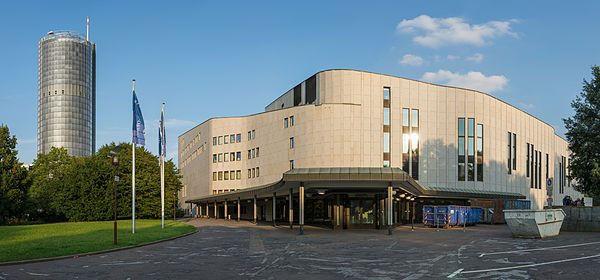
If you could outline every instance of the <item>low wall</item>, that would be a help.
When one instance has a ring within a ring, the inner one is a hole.
[[[566,215],[561,228],[562,231],[570,231],[593,232],[600,232],[600,207],[578,207],[563,206],[559,207],[553,207],[563,209]]]

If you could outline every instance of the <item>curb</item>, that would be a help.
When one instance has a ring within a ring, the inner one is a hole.
[[[110,249],[100,251],[90,252],[79,254],[70,255],[54,257],[25,260],[17,261],[4,262],[0,262],[0,266],[18,265],[34,263],[45,262],[66,259],[76,258],[89,256],[120,251],[135,248],[151,245],[167,241],[169,241],[188,236],[194,234],[198,232],[198,227],[194,231],[186,234],[165,239],[148,242],[129,246]]]

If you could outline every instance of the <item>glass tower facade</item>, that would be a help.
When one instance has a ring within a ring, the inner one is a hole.
[[[96,95],[95,66],[96,46],[79,34],[68,31],[50,32],[39,40],[38,47],[38,153],[48,153],[52,147],[65,147],[70,155],[81,156],[88,156],[95,152],[95,132],[96,124],[95,111]]]

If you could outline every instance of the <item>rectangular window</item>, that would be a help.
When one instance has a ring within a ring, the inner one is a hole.
[[[307,104],[311,104],[315,103],[316,99],[316,75],[314,75],[310,77],[310,78],[306,80],[305,87],[306,102]]]
[[[213,163],[216,163],[217,161],[217,154],[213,154]]]
[[[529,178],[530,176],[530,143],[527,143],[526,161],[526,177]]]
[[[465,118],[458,118],[458,181],[465,181],[466,176],[465,163],[466,156],[465,153]]]
[[[221,153],[219,154],[218,155],[218,162],[223,162],[223,154]]]
[[[507,165],[508,169],[508,174],[512,174],[512,159],[511,155],[512,145],[511,146],[512,137],[511,132],[508,132],[508,161]]]
[[[252,130],[252,139],[255,139],[255,130]]]
[[[540,151],[538,151],[538,159],[539,157],[538,164],[538,189],[541,189],[542,187],[542,179],[542,163],[541,165],[542,159],[542,152]]]
[[[223,180],[223,173],[224,172],[220,171],[218,173],[218,179],[219,181]]]
[[[217,172],[213,172],[213,181],[217,181]]]
[[[410,138],[409,115],[409,108],[402,108],[402,142],[402,170],[408,174],[409,174],[410,170],[410,142],[411,136]]]
[[[478,123],[477,128],[477,144],[476,142],[477,148],[477,181],[483,181],[483,125]]]
[[[294,116],[290,116],[289,120],[290,118],[290,126],[294,126]]]
[[[515,133],[513,133],[513,139],[512,143],[513,147],[513,151],[512,155],[513,161],[512,166],[513,170],[516,170],[517,164],[517,137]]]
[[[251,169],[248,169],[248,178],[251,178]]]
[[[409,125],[409,109],[407,108],[403,108],[402,111],[402,125],[408,127]]]
[[[224,171],[224,180],[229,180],[229,171]]]
[[[236,178],[237,180],[241,180],[241,170],[237,170],[236,173]]]
[[[252,178],[255,178],[256,173],[255,172],[255,168],[252,168]]]
[[[218,144],[221,145],[223,144],[223,136],[219,136],[218,139]]]
[[[248,150],[248,159],[249,159],[253,158],[251,157],[252,153],[251,155],[251,150]]]
[[[255,158],[255,149],[252,149],[252,158]]]
[[[411,115],[412,121],[412,127],[419,127],[419,110],[417,109],[412,109],[412,117]]]
[[[384,87],[383,90],[383,99],[386,100],[390,100],[390,88],[388,87]]]
[[[291,137],[290,140],[290,149],[293,149],[294,147],[294,137]]]
[[[546,154],[546,161],[545,176],[546,182],[549,177],[549,154]]]
[[[534,172],[532,173],[533,175],[533,181],[532,179],[533,184],[533,188],[537,188],[538,184],[538,167],[537,169],[538,163],[538,151],[534,150],[532,150],[533,154],[533,168]]]
[[[241,142],[241,134],[236,134],[236,142],[239,143]]]
[[[412,109],[411,120],[412,127],[411,130],[411,163],[412,168],[411,172],[413,180],[418,180],[419,168],[419,114],[419,110],[415,109]]]
[[[383,125],[390,125],[390,108],[383,108]]]
[[[256,157],[259,157],[260,153],[259,155],[259,147],[257,147],[256,150]]]
[[[468,181],[475,181],[475,170],[474,166],[475,162],[475,120],[474,118],[468,118],[467,125],[468,126],[467,131],[468,138],[467,141],[467,177]]]
[[[390,151],[390,133],[388,132],[384,132],[383,135],[383,152],[385,153],[389,153]]]
[[[535,172],[534,168],[535,164],[534,159],[534,146],[532,143],[530,146],[530,153],[529,151],[530,157],[530,169],[531,175],[530,184],[530,188],[534,188],[535,186]]]
[[[241,161],[241,152],[238,152],[237,151],[236,156],[237,161]]]
[[[235,180],[235,170],[231,170],[229,173],[230,173],[230,180]]]
[[[260,173],[259,172],[259,167],[256,167],[256,177],[259,177]]]
[[[230,161],[233,161],[231,162],[235,161],[235,152],[231,152],[230,155]]]
[[[249,142],[252,138],[252,132],[250,131],[248,131],[248,140]]]
[[[294,160],[290,160],[290,169],[294,169]]]
[[[229,153],[224,153],[224,162],[229,162],[230,157],[229,159]]]
[[[235,134],[231,134],[230,137],[230,143],[235,143]]]
[[[217,145],[217,137],[213,137],[213,146],[216,145]]]
[[[224,138],[224,144],[228,144],[229,142],[229,137],[230,136],[226,135],[222,138]]]
[[[289,122],[288,118],[284,118],[284,128],[288,128],[289,126]]]

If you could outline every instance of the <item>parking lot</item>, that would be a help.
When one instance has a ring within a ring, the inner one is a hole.
[[[174,240],[137,248],[104,254],[47,262],[7,266],[0,266],[0,279],[91,279],[227,279],[445,279],[449,278],[460,279],[597,279],[600,272],[600,233],[586,233],[562,232],[559,237],[541,240],[535,239],[513,239],[506,225],[479,225],[465,228],[440,229],[424,228],[418,225],[413,232],[410,226],[396,227],[390,237],[385,230],[347,230],[333,231],[327,228],[305,227],[305,235],[299,235],[296,227],[292,232],[288,226],[256,225],[244,221],[240,222],[208,219],[193,219],[186,222],[199,227],[198,233]]]

